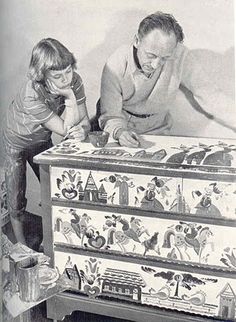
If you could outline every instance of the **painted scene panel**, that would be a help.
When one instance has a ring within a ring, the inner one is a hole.
[[[180,204],[179,195],[182,195],[182,178],[152,176],[148,175],[130,174],[116,172],[83,170],[79,169],[69,169],[54,167],[51,170],[51,197],[60,200],[72,200],[78,202],[87,202],[136,207],[140,207],[147,210],[166,211],[179,211],[184,208]]]
[[[236,269],[236,246],[235,237],[236,227],[213,225],[192,222],[150,217],[144,212],[142,216],[138,216],[111,212],[71,208],[52,206],[52,216],[54,228],[54,243],[66,244],[81,248],[87,248],[99,251],[100,250],[110,253],[127,255],[129,256],[162,258],[163,260],[174,261],[190,262],[198,264],[217,266],[224,268]]]
[[[71,290],[85,294],[90,297],[95,298],[99,297],[116,301],[133,302],[139,305],[157,307],[188,312],[210,317],[218,317],[222,319],[231,321],[235,318],[236,284],[236,280],[228,278],[188,272],[138,264],[89,256],[59,252],[55,252],[55,266],[57,266],[61,274],[65,274],[71,280]]]
[[[176,177],[149,175],[130,174],[126,173],[78,169],[53,167],[51,170],[51,197],[60,200],[71,200],[79,203],[84,202],[90,202],[96,204],[101,204],[136,207],[154,211],[166,211],[189,214],[194,214],[205,217],[219,218],[223,217],[232,219],[236,219],[236,183],[204,180],[186,179]]]
[[[225,218],[236,219],[236,182],[227,182],[217,181],[203,180],[183,179],[183,194],[185,202],[187,206],[190,211],[190,213],[205,217],[220,218],[227,217]]]

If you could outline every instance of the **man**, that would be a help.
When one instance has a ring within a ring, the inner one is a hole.
[[[172,124],[171,108],[180,85],[188,89],[208,116],[224,126],[236,131],[236,125],[234,103],[222,93],[208,80],[202,68],[193,53],[183,45],[184,34],[182,28],[172,15],[160,12],[148,16],[141,21],[134,43],[130,46],[125,45],[116,50],[106,63],[102,74],[100,103],[101,113],[99,120],[100,127],[106,131],[123,146],[135,147],[139,146],[138,134],[168,134]]]

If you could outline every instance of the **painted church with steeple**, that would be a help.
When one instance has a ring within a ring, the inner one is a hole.
[[[84,201],[94,202],[107,203],[107,193],[105,189],[103,184],[98,188],[92,175],[91,170],[88,176],[85,186],[84,190],[81,183],[79,189],[79,200]]]

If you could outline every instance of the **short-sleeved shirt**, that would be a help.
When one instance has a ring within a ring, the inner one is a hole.
[[[43,126],[43,124],[51,119],[55,114],[61,116],[65,108],[65,100],[64,96],[56,96],[47,91],[44,85],[40,83],[28,80],[23,86],[10,105],[7,113],[5,125],[3,131],[4,138],[12,145],[16,148],[22,148],[47,141],[50,139],[52,133],[50,130]],[[71,85],[73,91],[78,105],[84,103],[86,99],[82,79],[78,74],[74,72]]]

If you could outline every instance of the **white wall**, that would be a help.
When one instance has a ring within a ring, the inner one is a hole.
[[[26,75],[32,48],[43,37],[53,37],[58,39],[68,47],[75,55],[78,60],[79,71],[84,81],[87,97],[87,103],[90,116],[95,113],[95,102],[99,96],[99,92],[101,72],[106,59],[121,43],[132,41],[140,20],[148,14],[160,10],[172,13],[183,27],[186,38],[185,44],[193,49],[198,49],[203,58],[203,62],[211,75],[221,86],[227,95],[234,96],[234,37],[233,0],[86,0],[0,0],[0,33],[1,47],[0,100],[1,114],[7,107]],[[190,107],[181,94],[177,98],[176,115],[176,133],[180,133],[183,128],[183,124],[187,120],[185,131],[188,135],[205,134],[197,129],[196,122],[189,126],[189,119],[185,120],[186,113],[182,115],[183,107],[187,112]],[[193,121],[200,116],[192,114]],[[203,123],[205,127],[207,123],[204,119]],[[208,132],[213,134],[218,132],[214,131]]]

